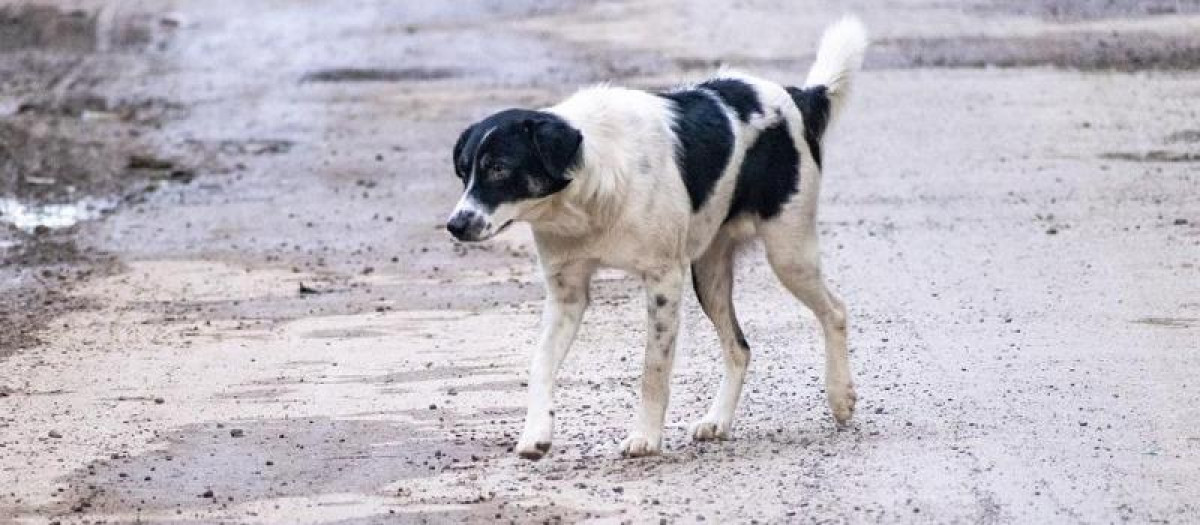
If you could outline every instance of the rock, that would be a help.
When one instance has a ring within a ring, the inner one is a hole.
[[[174,168],[174,162],[146,155],[133,154],[129,156],[128,162],[127,166],[132,169],[168,170]]]
[[[230,435],[235,438],[239,438],[244,436],[244,430],[239,428],[235,428],[230,430]]]
[[[48,434],[49,438],[59,439],[63,437],[63,436],[60,432],[55,430],[51,430]]]
[[[195,178],[195,172],[190,169],[177,169],[170,172],[169,179],[175,182],[184,183],[184,184],[189,183]]]

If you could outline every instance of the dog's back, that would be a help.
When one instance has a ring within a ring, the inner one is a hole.
[[[724,70],[715,77],[692,86],[661,93],[649,93],[617,87],[599,86],[582,90],[546,111],[560,116],[580,130],[585,138],[579,172],[563,200],[598,206],[585,212],[594,220],[602,220],[607,228],[621,233],[621,245],[630,246],[629,233],[647,230],[647,224],[688,225],[683,251],[692,259],[698,257],[721,229],[751,233],[758,222],[776,217],[805,188],[814,193],[817,188],[804,183],[804,178],[818,179],[822,160],[821,143],[826,128],[845,100],[853,72],[860,66],[867,41],[861,22],[849,16],[826,30],[814,64],[803,87],[788,86],[732,70]]]

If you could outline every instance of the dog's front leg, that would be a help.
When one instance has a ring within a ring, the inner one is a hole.
[[[669,398],[670,378],[679,323],[679,306],[682,286],[686,273],[686,266],[673,266],[665,271],[648,273],[645,277],[648,313],[647,342],[642,383],[642,407],[635,429],[621,444],[622,455],[633,457],[657,454],[661,451],[664,420]]]
[[[545,272],[547,295],[543,312],[541,341],[538,348],[533,353],[528,384],[528,408],[524,429],[515,451],[522,457],[533,460],[539,459],[550,449],[554,422],[553,397],[555,376],[574,339],[588,303],[588,289],[592,268],[584,263],[556,267],[546,267]]]

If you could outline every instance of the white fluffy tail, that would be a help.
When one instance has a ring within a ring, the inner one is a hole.
[[[849,94],[852,76],[861,66],[869,41],[865,27],[857,16],[847,15],[826,29],[822,37],[815,61],[810,70],[804,87],[825,86],[833,107],[831,112],[836,115]]]

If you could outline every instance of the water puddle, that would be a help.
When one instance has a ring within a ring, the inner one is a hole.
[[[38,227],[54,229],[69,227],[81,222],[95,219],[114,208],[116,203],[110,199],[90,197],[71,203],[55,204],[28,204],[9,197],[0,197],[0,222],[7,223],[31,233]]]

